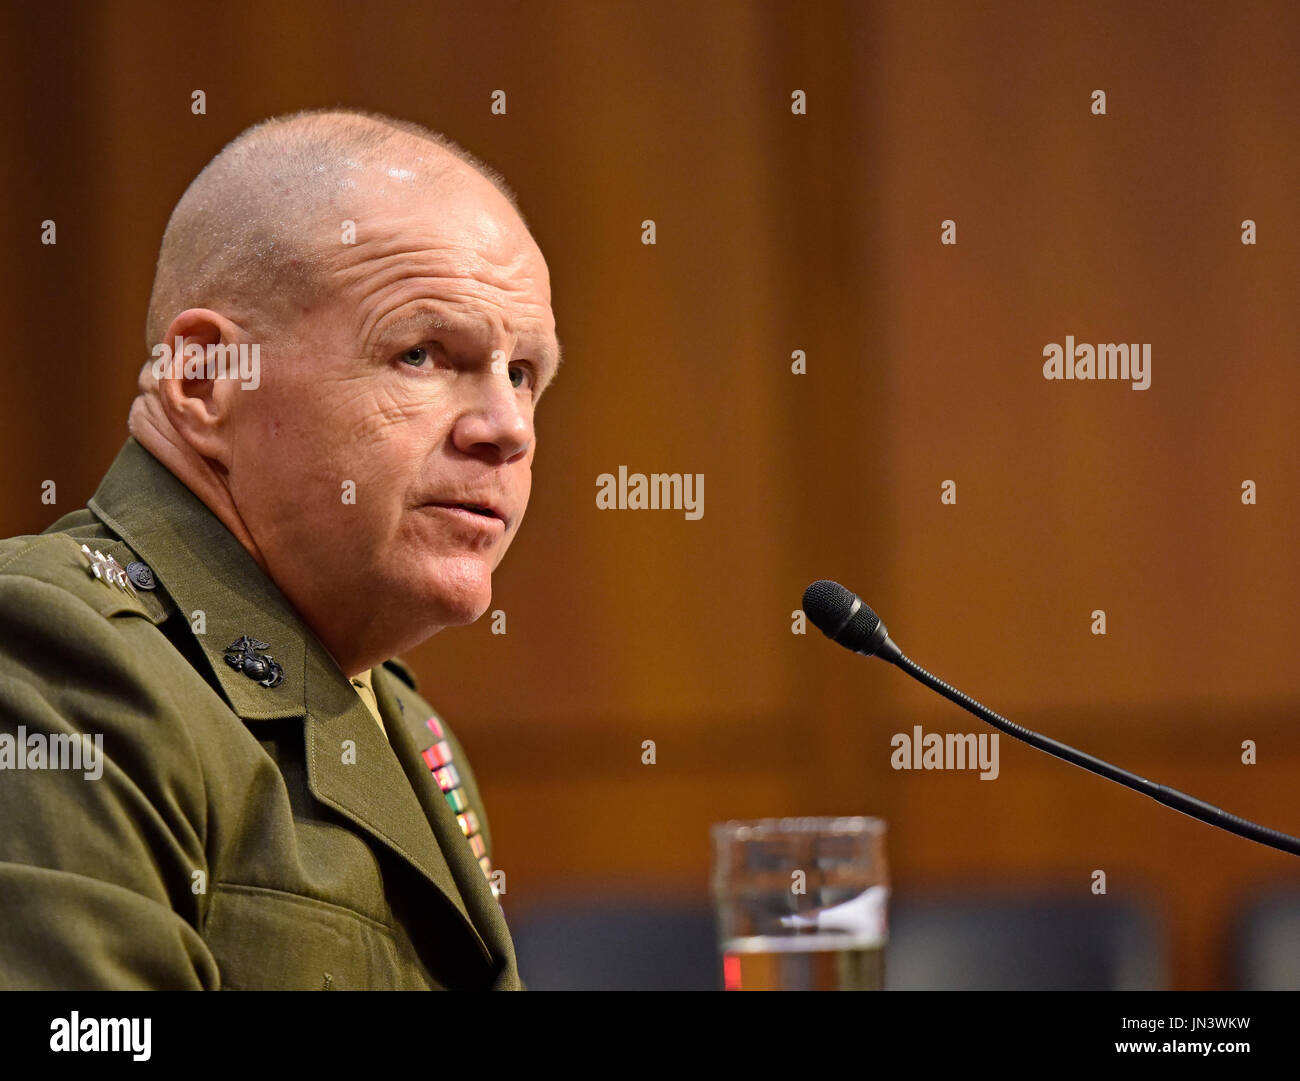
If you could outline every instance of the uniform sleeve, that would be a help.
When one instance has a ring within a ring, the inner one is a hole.
[[[164,674],[151,667],[146,631],[153,626],[137,615],[106,617],[67,591],[24,575],[0,575],[0,914],[0,987],[7,989],[202,989],[219,987],[219,970],[201,935],[207,868],[204,849],[207,802],[198,754],[181,721],[183,704],[171,701]]]

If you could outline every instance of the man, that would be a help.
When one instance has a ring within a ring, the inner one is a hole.
[[[0,541],[0,987],[14,988],[523,988],[495,889],[487,817],[462,747],[394,655],[485,613],[492,575],[519,527],[529,496],[536,405],[560,363],[546,265],[502,179],[459,147],[433,132],[375,115],[336,110],[283,116],[245,131],[206,166],[176,206],[162,243],[147,324],[149,350],[129,419],[130,436],[87,508],[65,515],[43,534]]]

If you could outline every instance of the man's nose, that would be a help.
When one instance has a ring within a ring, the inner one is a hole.
[[[483,371],[461,385],[468,384],[469,398],[462,403],[462,411],[455,426],[454,441],[458,449],[465,453],[501,462],[507,462],[527,452],[533,441],[532,413],[528,400],[513,386],[508,373],[501,371]]]

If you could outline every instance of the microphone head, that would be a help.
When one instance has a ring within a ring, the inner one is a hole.
[[[807,616],[827,637],[853,651],[870,656],[874,655],[888,639],[888,635],[878,615],[847,588],[834,581],[820,580],[808,586],[803,595],[803,610]]]

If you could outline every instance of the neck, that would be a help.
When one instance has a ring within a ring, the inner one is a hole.
[[[148,451],[164,465],[208,507],[245,548],[263,571],[269,574],[267,565],[257,545],[239,513],[225,480],[225,470],[220,464],[204,457],[187,444],[169,424],[155,397],[142,394],[133,401],[128,420],[129,433]]]

